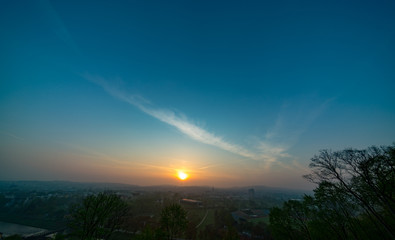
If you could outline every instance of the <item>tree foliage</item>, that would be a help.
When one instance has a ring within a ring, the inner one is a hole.
[[[387,147],[371,147],[364,150],[348,149],[334,152],[327,150],[323,150],[311,159],[310,166],[312,173],[303,177],[319,185],[314,191],[314,197],[306,196],[301,202],[291,201],[286,202],[282,208],[273,208],[270,215],[271,227],[275,236],[280,239],[369,239],[374,238],[395,239],[395,145]]]
[[[124,219],[124,217],[128,211],[128,206],[120,197],[114,194],[100,193],[99,194],[86,197],[81,204],[74,205],[70,212],[70,227],[73,231],[72,236],[78,239],[84,240],[97,239],[109,239],[113,232],[119,228]]]
[[[310,218],[311,211],[309,207],[308,200],[301,202],[292,200],[285,202],[283,208],[273,207],[269,216],[272,230],[276,235],[279,239],[311,239],[311,231],[308,226],[308,222]]]
[[[22,240],[23,238],[21,235],[15,234],[4,238],[4,240]]]
[[[177,204],[170,204],[170,205],[164,208],[161,213],[160,220],[160,224],[162,229],[166,235],[169,240],[184,233],[187,227],[188,223],[187,218],[187,214],[186,210],[183,209],[181,205]]]
[[[164,237],[162,231],[159,229],[155,230],[149,226],[147,226],[142,230],[141,234],[135,236],[134,240],[153,240],[164,239]]]

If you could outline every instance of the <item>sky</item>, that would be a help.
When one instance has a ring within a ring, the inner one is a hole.
[[[314,188],[301,175],[309,173],[309,160],[323,149],[337,150],[394,144],[395,138],[395,1],[132,1],[18,1],[4,0],[0,5],[0,180],[59,180],[93,182],[113,182],[143,185],[199,185],[221,187],[262,185],[298,189]],[[182,182],[176,176],[181,170],[190,176]]]

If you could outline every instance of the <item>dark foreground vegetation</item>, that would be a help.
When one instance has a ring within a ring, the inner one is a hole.
[[[395,146],[389,147],[371,147],[365,150],[348,149],[341,151],[333,152],[325,150],[311,159],[310,166],[312,173],[303,177],[318,184],[313,196],[305,196],[302,201],[286,201],[282,208],[275,207],[270,212],[270,224],[273,236],[277,239],[395,239]]]
[[[0,185],[2,192],[0,196],[0,220],[55,230],[32,236],[8,236],[3,239],[48,239],[51,232],[51,238],[72,240],[121,239],[135,240],[165,239],[201,239],[205,240],[226,239],[395,239],[395,145],[387,147],[373,147],[363,150],[348,149],[335,152],[324,150],[312,158],[310,164],[311,174],[304,176],[307,180],[316,183],[317,187],[312,194],[304,194],[257,187],[253,188],[219,190],[207,187],[194,187],[180,188],[168,186],[144,189],[138,187],[116,186],[80,188],[75,186],[71,189],[68,183],[62,190],[54,190],[49,185],[39,191],[31,191],[31,183],[27,183],[24,190],[12,185],[5,187]]]

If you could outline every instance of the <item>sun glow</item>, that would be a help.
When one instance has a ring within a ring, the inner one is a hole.
[[[177,176],[180,180],[186,180],[189,176],[189,175],[182,171],[178,171]]]

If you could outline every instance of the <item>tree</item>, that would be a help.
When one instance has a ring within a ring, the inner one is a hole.
[[[361,239],[364,233],[364,229],[361,229],[358,217],[359,212],[359,208],[353,200],[346,192],[338,188],[334,184],[327,182],[321,182],[318,187],[314,190],[313,209],[313,216],[311,224],[313,231],[314,238],[350,239],[348,238]]]
[[[20,235],[15,234],[4,238],[4,240],[21,240],[24,238]]]
[[[312,239],[311,234],[311,230],[309,226],[309,223],[311,219],[311,213],[312,211],[310,207],[312,201],[311,197],[305,196],[303,201],[290,200],[284,203],[283,207],[281,208],[276,207],[272,208],[269,217],[272,231],[277,238],[282,239]]]
[[[319,155],[314,156],[311,160],[310,166],[312,173],[303,177],[319,185],[314,191],[314,196],[305,196],[303,201],[286,201],[282,208],[272,208],[270,215],[270,226],[275,236],[280,239],[371,239],[375,238],[388,239],[395,239],[395,146],[389,147],[372,147],[363,150],[349,149],[333,152],[329,150],[322,150]]]
[[[371,147],[365,150],[347,149],[340,151],[333,152],[328,150],[322,150],[319,155],[313,157],[309,166],[312,170],[312,174],[303,176],[311,181],[319,184],[324,183],[328,183],[332,184],[332,188],[339,192],[346,197],[349,202],[353,202],[359,207],[360,211],[365,212],[366,216],[377,229],[382,237],[395,238],[395,178],[395,146],[387,147]]]
[[[177,236],[181,234],[186,230],[188,222],[187,219],[187,212],[178,204],[170,204],[170,205],[164,208],[161,213],[160,222],[161,227],[165,233],[168,239],[170,240]]]
[[[132,239],[139,240],[153,240],[160,239],[157,235],[154,229],[153,230],[150,226],[146,226],[141,233],[134,238]]]
[[[223,236],[222,240],[239,240],[240,238],[240,237],[235,227],[231,226],[229,227],[227,227],[226,230],[224,237]]]
[[[74,205],[71,209],[70,218],[70,226],[73,231],[72,235],[78,239],[84,240],[97,239],[109,239],[113,232],[120,227],[128,210],[128,205],[115,194],[100,193],[99,194],[86,197],[81,204]]]
[[[65,240],[66,238],[66,236],[64,234],[60,233],[56,233],[54,240]]]

